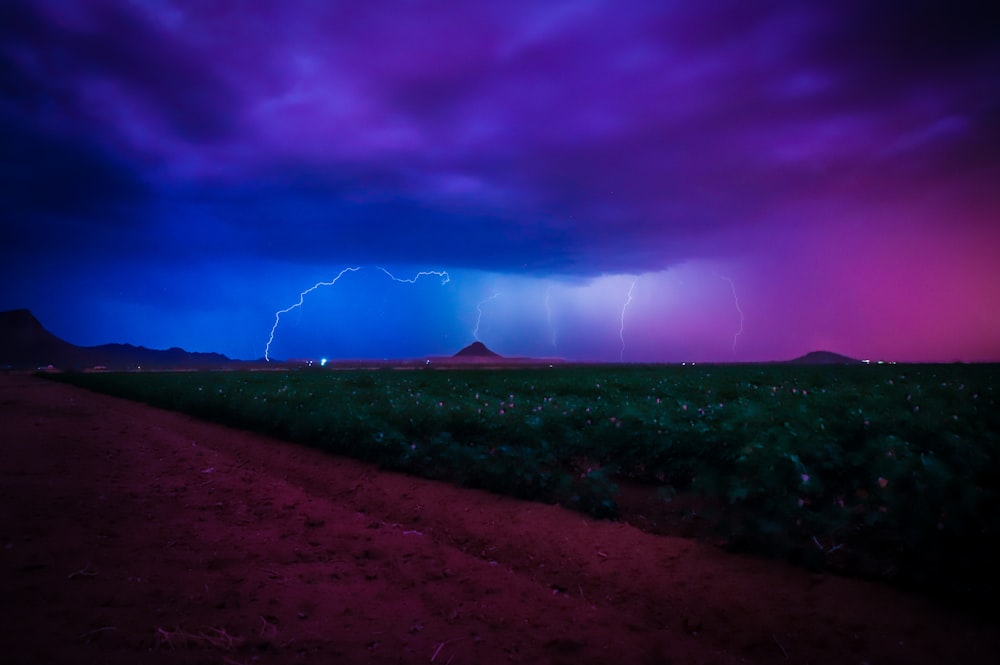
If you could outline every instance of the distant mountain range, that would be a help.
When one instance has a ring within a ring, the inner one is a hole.
[[[155,350],[129,344],[107,344],[96,346],[78,346],[63,340],[46,329],[28,309],[20,309],[0,312],[0,369],[33,369],[51,366],[57,369],[80,370],[97,367],[111,370],[144,369],[201,369],[244,366],[267,366],[260,362],[232,360],[218,353],[189,352],[176,347],[165,350]],[[476,341],[451,356],[407,361],[383,361],[374,364],[380,366],[431,364],[438,366],[459,366],[472,365],[481,367],[552,364],[564,364],[562,359],[522,358],[504,357],[487,348],[482,342]],[[816,351],[783,363],[797,365],[839,365],[860,364],[862,361],[828,351]],[[334,361],[330,366],[368,366],[374,363],[367,361]],[[284,365],[297,366],[302,362],[290,361],[286,363],[276,362],[270,365],[276,368]]]
[[[112,369],[161,368],[206,368],[231,364],[232,360],[221,354],[190,352],[177,348],[158,350],[127,344],[109,344],[85,347],[74,345],[60,338],[44,328],[28,309],[20,309],[0,312],[0,368],[17,369],[29,369],[52,366],[61,369],[83,369],[97,367]]]

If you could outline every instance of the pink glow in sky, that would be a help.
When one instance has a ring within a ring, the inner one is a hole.
[[[609,2],[174,2],[11,0],[0,6],[0,194],[4,203],[0,308],[30,307],[52,331],[82,345],[116,341],[217,351],[245,359],[262,355],[275,312],[294,303],[299,292],[352,266],[385,266],[397,274],[446,269],[454,277],[449,285],[401,285],[365,272],[304,304],[275,339],[280,356],[397,356],[452,352],[471,341],[478,303],[495,291],[502,293],[483,314],[481,340],[501,353],[615,361],[772,360],[824,349],[855,356],[917,361],[1000,360],[1000,45],[996,21],[971,7],[933,1]],[[622,290],[638,279],[621,333]]]

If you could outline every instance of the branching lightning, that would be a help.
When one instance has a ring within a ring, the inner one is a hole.
[[[551,332],[551,343],[554,353],[557,349],[557,331],[552,319],[552,311],[550,299],[551,293],[551,284],[546,288],[545,303],[547,318],[547,323]]]
[[[320,287],[331,286],[337,283],[342,276],[348,272],[355,272],[361,269],[361,266],[344,268],[336,277],[327,282],[319,282],[304,291],[301,292],[298,301],[292,305],[275,313],[275,320],[270,332],[269,338],[265,348],[265,360],[270,363],[269,351],[275,335],[276,330],[279,324],[281,315],[289,312],[302,306],[306,295]]]
[[[378,265],[377,269],[383,272],[391,279],[396,282],[414,284],[421,276],[435,275],[442,278],[442,285],[449,283],[450,277],[447,271],[424,271],[418,272],[412,279],[404,279],[398,278],[386,269]]]
[[[477,305],[477,310],[478,314],[476,323],[473,334],[475,340],[479,342],[479,332],[482,316],[483,315],[482,306],[488,302],[496,299],[500,294],[499,292],[495,292],[492,296],[481,301]]]
[[[717,275],[722,279],[729,282],[732,292],[736,309],[740,316],[740,323],[739,328],[735,334],[733,340],[733,346],[732,346],[734,354],[736,353],[737,343],[738,337],[742,334],[744,327],[744,314],[740,306],[733,280],[727,276]]]
[[[628,306],[632,301],[633,293],[634,288],[639,278],[634,278],[631,284],[628,292],[626,301],[624,303],[621,311],[619,336],[621,341],[620,357],[620,361],[622,363],[626,346],[624,337],[625,317],[625,313]]]
[[[320,282],[301,292],[298,301],[292,305],[275,313],[275,320],[271,329],[264,356],[266,361],[270,362],[269,353],[270,347],[273,342],[277,328],[279,324],[281,315],[289,312],[302,306],[306,295],[321,287],[334,286],[345,273],[361,271],[361,266],[344,268],[330,281]],[[450,281],[450,275],[445,271],[420,271],[412,279],[404,279],[398,278],[381,266],[375,267],[395,282],[413,284],[422,276],[434,275],[442,278],[442,286]]]

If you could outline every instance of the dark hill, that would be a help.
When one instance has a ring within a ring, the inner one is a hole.
[[[453,357],[460,358],[501,358],[501,356],[487,348],[483,343],[477,341],[456,352]]]
[[[15,368],[31,368],[43,365],[66,366],[78,352],[79,348],[61,339],[45,329],[29,310],[24,309],[0,312],[0,366],[9,366]]]
[[[50,365],[60,369],[83,369],[96,366],[104,366],[110,369],[211,367],[228,363],[229,359],[222,355],[214,353],[191,353],[178,348],[166,350],[154,350],[127,344],[110,344],[88,347],[78,346],[63,340],[47,330],[27,308],[0,312],[0,367],[19,369],[31,369]]]
[[[862,364],[860,360],[854,359],[837,353],[826,351],[814,351],[798,358],[787,361],[787,364],[806,365],[839,365]]]

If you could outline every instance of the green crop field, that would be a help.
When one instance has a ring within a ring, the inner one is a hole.
[[[726,542],[733,547],[788,556],[809,565],[877,576],[910,585],[982,597],[997,591],[996,541],[1000,540],[1000,415],[996,402],[996,365],[750,366],[596,366],[501,370],[333,371],[63,374],[52,378],[377,463],[383,467],[535,500],[555,502],[602,517],[615,517],[617,488],[624,483],[647,486],[668,502],[679,495],[704,497]]]

